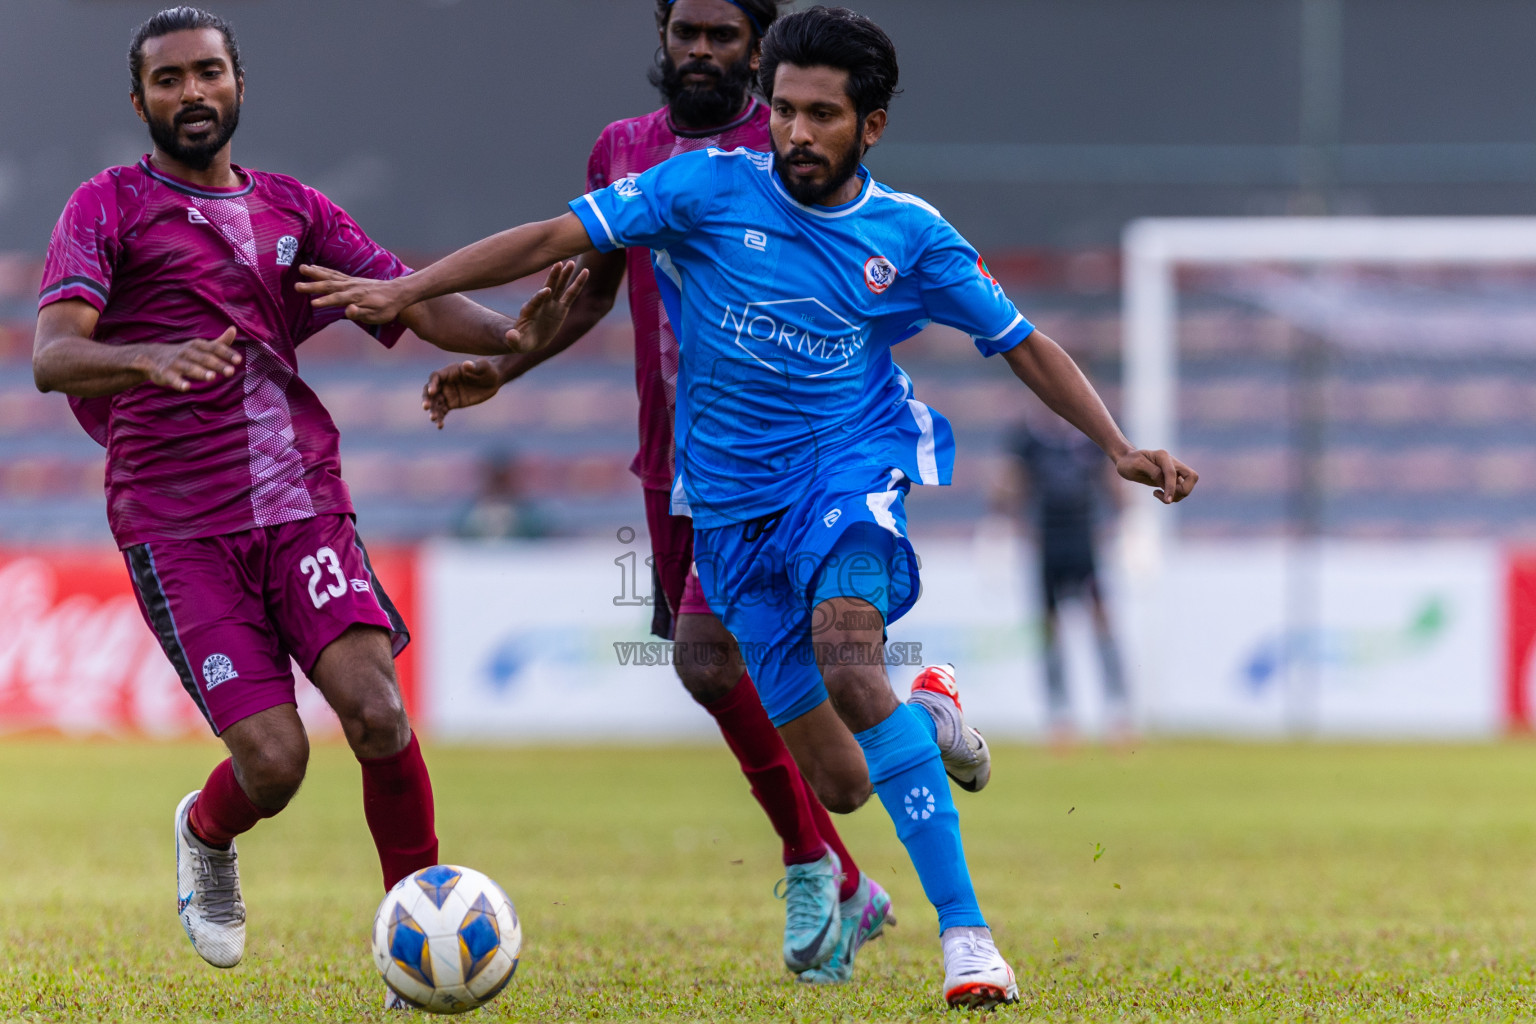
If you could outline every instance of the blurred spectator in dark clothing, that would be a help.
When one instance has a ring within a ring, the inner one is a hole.
[[[994,496],[1000,512],[1025,520],[1038,546],[1043,617],[1042,634],[1048,715],[1052,741],[1059,746],[1071,743],[1076,733],[1066,681],[1058,612],[1064,600],[1083,598],[1091,613],[1101,663],[1110,735],[1124,737],[1130,730],[1129,699],[1118,651],[1098,577],[1097,534],[1118,513],[1119,481],[1113,465],[1093,442],[1057,416],[1043,412],[1015,428],[1005,448],[1012,457]]]
[[[520,462],[514,453],[501,452],[486,456],[480,465],[480,487],[478,493],[458,519],[454,533],[459,537],[489,539],[532,539],[550,536],[554,532],[550,518],[535,501],[530,500],[525,493]]]

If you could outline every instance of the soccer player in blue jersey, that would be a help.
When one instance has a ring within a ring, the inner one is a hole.
[[[712,150],[679,155],[638,176],[572,201],[570,213],[483,239],[414,275],[379,283],[306,267],[317,306],[344,306],[349,317],[367,323],[388,322],[406,305],[432,296],[504,283],[591,248],[649,247],[680,347],[674,507],[694,516],[696,563],[710,604],[737,638],[770,717],[826,807],[846,814],[878,793],[939,917],[947,1003],[981,1007],[1017,999],[1015,976],[994,943],[971,885],[946,772],[965,788],[980,789],[991,770],[985,743],[964,721],[949,668],[926,670],[907,704],[897,701],[883,668],[883,629],[907,610],[918,596],[917,562],[907,536],[903,499],[911,484],[948,484],[956,453],[945,419],[914,397],[912,381],[891,359],[891,347],[935,321],[969,333],[984,355],[1000,354],[1023,383],[1104,449],[1123,478],[1152,486],[1165,504],[1189,495],[1197,475],[1166,452],[1134,449],[1069,356],[1017,312],[975,251],[930,205],[873,181],[860,158],[882,135],[898,77],[894,46],[873,22],[846,9],[817,7],[781,18],[762,40],[761,77],[771,108],[772,153]]]

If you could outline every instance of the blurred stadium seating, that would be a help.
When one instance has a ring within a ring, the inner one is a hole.
[[[597,535],[644,523],[639,490],[628,468],[635,449],[637,410],[627,312],[623,302],[588,338],[485,406],[452,414],[444,431],[433,430],[420,406],[420,392],[430,372],[451,358],[409,336],[389,352],[348,324],[333,325],[300,348],[301,373],[322,398],[342,433],[343,467],[368,538],[401,543],[450,532],[475,495],[482,459],[514,457],[529,500],[537,503],[562,535]],[[75,423],[63,396],[37,394],[29,371],[38,266],[30,258],[0,258],[0,542],[19,543],[108,541],[102,492],[103,453]],[[922,489],[918,500],[924,534],[966,533],[984,507],[998,456],[998,444],[1026,399],[1000,360],[983,361],[963,336],[935,329],[905,343],[897,357],[917,380],[921,396],[952,419],[964,453],[954,489]],[[1118,298],[1113,274],[1085,277],[1072,267],[1082,258],[1029,254],[994,262],[1021,305],[1085,359],[1114,399],[1118,369]],[[530,289],[514,286],[476,296],[496,308],[514,312]],[[1113,267],[1113,254],[1103,254],[1097,264]]]
[[[1178,399],[1180,455],[1201,471],[1201,499],[1181,511],[1184,536],[1241,537],[1285,532],[1351,538],[1486,538],[1526,542],[1536,534],[1536,273],[1527,268],[1470,271],[1443,267],[1395,268],[1352,266],[1325,270],[1307,267],[1207,270],[1180,274]]]
[[[1485,537],[1536,538],[1536,353],[1461,343],[1488,325],[1470,322],[1439,351],[1422,354],[1321,345],[1294,321],[1234,294],[1230,280],[1186,281],[1179,334],[1181,455],[1202,472],[1201,500],[1183,509],[1182,535],[1221,538],[1266,536],[1310,527],[1321,534],[1358,538]],[[453,414],[445,431],[432,430],[419,404],[421,385],[448,357],[410,337],[391,353],[348,325],[334,326],[302,346],[302,374],[321,395],[342,431],[344,469],[369,537],[405,542],[450,532],[474,496],[482,459],[514,457],[527,492],[563,535],[599,535],[640,521],[639,493],[628,467],[634,449],[636,404],[627,317],[622,304],[591,336],[486,406]],[[29,366],[37,266],[28,258],[0,258],[0,538],[14,543],[106,540],[101,451],[75,424],[62,397],[35,392]],[[951,418],[962,446],[955,488],[914,491],[914,521],[925,535],[963,535],[984,511],[1005,435],[1027,400],[1001,361],[981,361],[963,337],[932,328],[897,351],[924,399]],[[990,261],[1022,309],[1083,362],[1113,407],[1119,403],[1120,337],[1117,260],[1111,252],[1017,253]],[[528,290],[514,286],[480,296],[497,307],[514,311]]]

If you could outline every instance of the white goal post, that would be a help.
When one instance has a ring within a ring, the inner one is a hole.
[[[1471,358],[1517,359],[1476,370],[1485,381],[1529,365],[1536,352],[1536,217],[1418,218],[1414,217],[1148,219],[1131,223],[1123,235],[1123,413],[1132,443],[1179,453],[1232,431],[1232,451],[1212,460],[1205,480],[1236,509],[1210,531],[1199,490],[1178,510],[1141,497],[1126,508],[1121,534],[1122,599],[1142,720],[1151,731],[1277,736],[1477,737],[1529,720],[1536,701],[1536,639],[1514,671],[1504,638],[1508,623],[1536,615],[1536,585],[1521,597],[1506,582],[1519,570],[1497,525],[1481,535],[1466,524],[1497,521],[1534,489],[1521,470],[1505,474],[1514,486],[1477,485],[1494,510],[1480,521],[1478,507],[1445,512],[1433,494],[1371,477],[1376,460],[1425,451],[1440,425],[1363,403],[1364,388],[1405,381],[1445,375],[1448,395]],[[1256,365],[1276,369],[1275,350],[1247,352],[1248,336],[1239,333],[1225,349],[1211,335],[1229,306],[1289,323],[1335,359],[1339,418],[1333,440],[1322,441],[1328,420],[1327,386],[1297,348],[1284,360],[1289,378],[1261,380]],[[1232,414],[1231,394],[1210,407],[1212,360],[1249,360],[1249,369],[1215,369],[1261,388],[1290,389],[1285,422]],[[1489,434],[1483,468],[1531,450],[1531,415],[1520,410],[1505,423],[1463,416],[1447,423],[1442,449],[1455,450],[1458,426]],[[1245,484],[1216,478],[1277,447],[1295,471],[1305,443],[1331,444],[1341,454],[1325,473],[1322,450],[1307,450],[1303,477],[1265,489],[1250,482],[1278,471],[1262,461]],[[1364,512],[1341,514],[1337,533],[1322,528],[1317,510],[1330,492]],[[1423,501],[1424,531],[1402,513]],[[1536,395],[1525,382],[1508,381],[1508,394]],[[1255,515],[1252,531],[1231,516]],[[1283,527],[1263,510],[1273,500]],[[1275,429],[1303,431],[1277,442]],[[1198,471],[1209,450],[1189,458]],[[1199,530],[1177,529],[1184,516]]]
[[[1242,263],[1285,263],[1376,262],[1396,264],[1487,264],[1536,262],[1536,217],[1389,218],[1385,217],[1286,217],[1264,218],[1143,219],[1129,224],[1123,238],[1123,354],[1126,428],[1135,445],[1178,451],[1176,404],[1178,380],[1176,273],[1177,267]],[[1128,508],[1124,526],[1128,562],[1133,570],[1155,571],[1171,538],[1172,510],[1138,501]]]

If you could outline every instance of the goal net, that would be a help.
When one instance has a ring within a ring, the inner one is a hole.
[[[1164,730],[1319,735],[1477,735],[1528,722],[1529,642],[1511,632],[1524,612],[1519,544],[1536,539],[1536,218],[1267,218],[1141,221],[1128,228],[1124,247],[1125,421],[1136,444],[1171,449],[1202,474],[1195,496],[1174,510],[1134,501],[1123,529],[1130,625],[1147,725]]]

